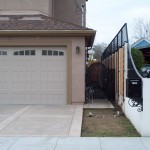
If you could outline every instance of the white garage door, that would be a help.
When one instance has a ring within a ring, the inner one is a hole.
[[[41,47],[37,48],[33,47],[29,47],[19,48],[20,47],[12,48],[2,48],[1,46],[0,51],[0,103],[3,104],[57,104],[66,104],[66,95],[67,91],[66,82],[66,69],[67,71],[66,64],[67,56],[65,47]]]

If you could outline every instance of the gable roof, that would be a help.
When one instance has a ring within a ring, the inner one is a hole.
[[[137,41],[133,44],[132,43],[132,47],[139,49],[141,49],[145,48],[150,47],[150,41],[148,39],[144,38],[141,39]]]
[[[58,19],[51,18],[47,16],[41,14],[39,15],[0,15],[0,30],[93,30],[88,28],[87,28],[70,23],[57,20]]]

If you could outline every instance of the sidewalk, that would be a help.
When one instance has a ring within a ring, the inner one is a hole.
[[[26,137],[19,137],[21,138],[13,137],[0,137],[0,150],[150,150],[150,138],[143,137],[141,138],[90,138],[72,137]]]

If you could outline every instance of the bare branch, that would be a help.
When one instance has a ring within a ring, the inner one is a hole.
[[[150,21],[149,20],[145,20],[142,18],[134,18],[134,27],[133,25],[134,36],[132,36],[136,39],[138,39],[145,38],[150,39]]]
[[[107,44],[105,43],[99,43],[101,44],[97,44],[93,46],[93,50],[95,51],[94,58],[95,59],[99,61],[101,60],[101,56],[103,52],[107,46]]]

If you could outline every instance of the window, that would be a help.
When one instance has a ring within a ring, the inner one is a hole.
[[[7,52],[5,51],[0,51],[0,55],[7,55]]]
[[[46,50],[42,50],[42,55],[45,56],[53,56],[51,55],[56,56],[64,56],[64,52],[60,51]]]
[[[18,51],[17,51],[13,53],[15,54],[13,55],[18,55]]]
[[[59,56],[63,56],[64,54],[64,52],[59,51]]]
[[[42,55],[47,55],[47,50],[42,50]]]
[[[52,55],[52,50],[48,50],[48,55]]]
[[[27,56],[31,55],[35,55],[35,50],[23,50],[21,51],[16,51],[15,50],[14,55],[18,55],[22,56],[26,55]]]
[[[29,50],[25,50],[25,55],[29,55],[30,53],[30,51]]]
[[[58,56],[58,51],[53,51],[53,55],[56,56]]]
[[[24,55],[24,51],[19,51],[19,55]]]
[[[35,50],[31,50],[30,53],[31,51],[31,55],[35,55]]]

